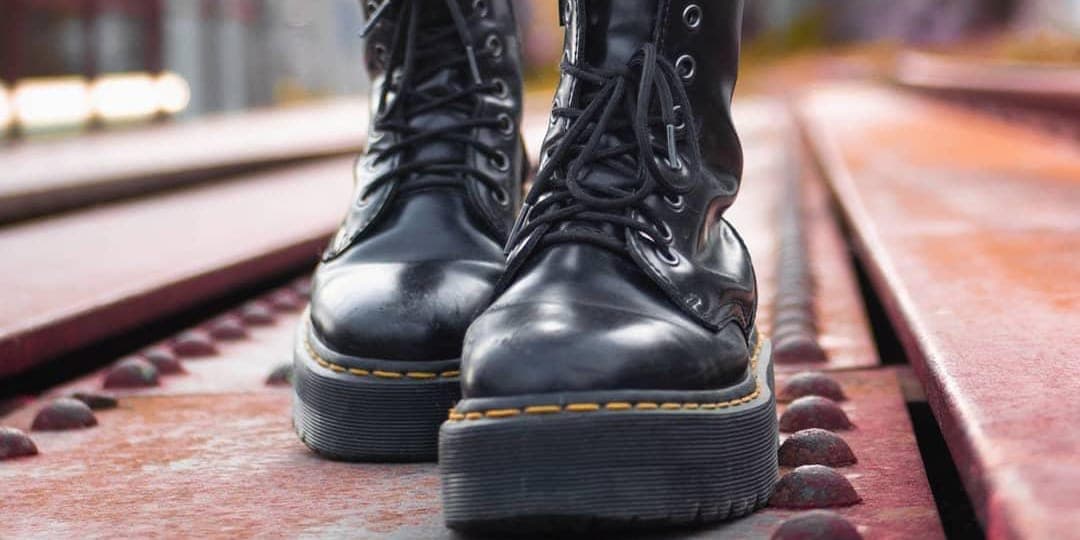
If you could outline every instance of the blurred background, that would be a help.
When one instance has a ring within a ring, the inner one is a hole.
[[[361,68],[360,11],[355,0],[0,0],[0,139],[69,136],[96,130],[124,128],[149,122],[272,107],[329,97],[364,93],[367,83]],[[752,0],[747,4],[744,77],[753,90],[754,71],[819,50],[874,50],[880,58],[899,46],[939,47],[1026,62],[1080,63],[1080,0]],[[526,41],[530,83],[540,87],[554,78],[561,36],[557,29],[555,0],[520,0],[519,16]]]

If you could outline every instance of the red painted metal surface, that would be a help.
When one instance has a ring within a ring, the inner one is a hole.
[[[136,328],[156,318],[179,311],[242,285],[312,264],[339,220],[351,190],[351,158],[339,158],[144,199],[135,200],[0,229],[0,277],[4,289],[0,312],[0,376],[8,375],[105,337]]]
[[[306,450],[290,428],[290,389],[266,384],[265,377],[289,358],[297,315],[280,316],[273,326],[254,327],[246,340],[219,343],[219,355],[184,361],[185,373],[163,377],[160,386],[113,390],[120,402],[116,409],[98,411],[99,426],[76,431],[31,433],[41,454],[10,462],[0,469],[0,482],[19,482],[18,494],[5,500],[5,519],[0,522],[0,536],[82,535],[89,536],[146,536],[166,531],[183,536],[384,536],[402,538],[453,538],[442,523],[437,470],[435,464],[407,465],[350,464],[321,460]],[[841,434],[860,462],[835,469],[854,489],[862,503],[834,510],[858,528],[865,538],[942,538],[942,534],[896,378],[890,370],[859,370],[831,374],[850,397],[842,405],[857,427]],[[721,526],[663,534],[664,538],[766,538],[789,518],[802,515],[804,511],[768,509],[742,520]],[[2,420],[1,424],[26,430],[37,409],[51,399],[80,391],[99,392],[106,370],[61,387]]]
[[[943,55],[914,52],[906,52],[899,57],[895,73],[897,81],[906,86],[919,89],[972,94],[984,97],[1003,98],[1043,107],[1049,107],[1080,112],[1080,71],[1074,66],[1046,64],[1021,64],[1013,62],[957,58]]]
[[[1074,397],[1080,393],[1080,225],[1080,150],[1075,144],[964,111],[871,86],[843,85],[817,89],[800,102],[806,137],[813,146],[855,232],[873,281],[902,339],[989,537],[994,538],[1074,538],[1080,528],[1080,402]]]
[[[785,221],[782,212],[791,212],[792,206],[786,198],[790,178],[794,176],[802,179],[804,234],[806,238],[819,343],[826,352],[827,361],[784,364],[776,367],[781,371],[794,372],[810,369],[828,370],[873,367],[879,363],[846,245],[833,216],[824,187],[800,153],[798,140],[787,109],[776,100],[760,98],[741,100],[734,110],[744,144],[746,166],[739,198],[728,213],[750,248],[754,263],[760,295],[758,320],[763,332],[771,336],[778,281],[777,273],[780,242],[779,225]]]
[[[306,158],[331,156],[355,152],[362,148],[366,136],[367,110],[366,99],[342,99],[305,105],[223,116],[112,133],[100,133],[59,141],[31,141],[0,148],[0,224],[118,198],[141,194],[271,165],[278,165]]]

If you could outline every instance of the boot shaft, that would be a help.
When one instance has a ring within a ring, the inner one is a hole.
[[[390,207],[404,198],[404,192],[454,184],[462,188],[470,215],[483,232],[499,243],[505,241],[521,200],[522,171],[527,168],[520,133],[522,102],[521,49],[511,0],[368,0],[361,3],[365,16],[365,66],[371,81],[371,117],[367,152],[355,164],[356,196],[342,227],[324,255],[325,260],[338,256],[394,213]]]
[[[611,69],[621,68],[646,42],[655,44],[659,52],[678,69],[692,106],[691,114],[698,127],[702,155],[706,165],[737,179],[741,176],[743,162],[740,142],[731,119],[730,106],[737,78],[743,5],[743,0],[694,1],[684,0],[560,0],[561,21],[565,29],[563,61]],[[564,73],[556,93],[555,107],[573,105],[577,99],[574,78]],[[548,134],[565,129],[566,125],[554,125]]]

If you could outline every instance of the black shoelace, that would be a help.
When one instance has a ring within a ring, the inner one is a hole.
[[[569,128],[547,142],[543,151],[548,158],[525,202],[526,206],[508,246],[513,249],[518,241],[539,230],[536,248],[559,243],[589,243],[612,251],[626,253],[626,240],[620,232],[630,230],[646,238],[666,260],[671,260],[672,231],[643,202],[652,194],[659,193],[669,201],[678,201],[696,185],[701,160],[696,128],[690,117],[690,103],[675,66],[656,51],[655,45],[647,44],[631,58],[625,68],[614,70],[563,63],[562,69],[589,89],[581,93],[581,107],[558,107],[551,112],[555,117],[570,119]],[[586,172],[600,166],[634,181],[633,186],[589,185]],[[684,164],[677,149],[684,141],[691,141],[687,147]],[[575,222],[592,226],[574,227]]]
[[[444,0],[450,15],[450,23],[419,25],[426,3],[412,0],[385,0],[371,16],[362,33],[365,37],[394,4],[401,4],[400,21],[396,28],[386,63],[387,81],[383,88],[380,103],[386,104],[388,96],[393,93],[394,97],[388,106],[376,113],[374,130],[395,133],[401,138],[380,151],[373,159],[373,165],[406,151],[413,151],[430,144],[452,143],[475,149],[501,168],[509,165],[506,154],[472,137],[469,132],[476,128],[506,128],[498,117],[476,118],[476,107],[481,94],[502,92],[503,88],[497,81],[483,81],[479,70],[476,53],[466,21],[456,0]],[[466,178],[473,178],[483,183],[501,199],[507,195],[496,179],[461,160],[447,159],[415,159],[407,162],[373,179],[361,194],[362,200],[387,183],[397,181],[401,190],[441,186],[464,187]],[[411,126],[410,119],[439,109],[463,114],[465,118],[436,128]],[[457,84],[418,89],[422,83],[447,70],[460,74]]]

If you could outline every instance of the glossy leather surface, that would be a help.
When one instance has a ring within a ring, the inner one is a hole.
[[[730,117],[730,100],[736,76],[742,1],[696,2],[669,0],[565,0],[565,57],[571,62],[617,69],[647,42],[654,43],[672,64],[685,54],[695,58],[695,74],[683,81],[693,109],[689,119],[698,125],[704,165],[694,173],[694,189],[681,197],[653,193],[643,204],[670,229],[670,256],[657,252],[653,240],[625,231],[625,255],[588,244],[558,244],[537,248],[543,228],[511,245],[508,268],[495,303],[469,328],[463,353],[463,396],[468,399],[598,390],[697,390],[721,388],[744,380],[752,344],[757,297],[754,273],[746,246],[722,215],[737,193],[743,157]],[[565,73],[556,91],[555,106],[581,106],[577,80]],[[615,185],[627,180],[612,177],[613,170],[598,168],[585,171],[586,182]],[[692,3],[701,11],[701,21],[692,29],[682,15]],[[549,126],[548,140],[568,130],[570,122],[564,118]]]
[[[520,135],[521,95],[520,49],[510,0],[486,0],[481,13],[470,0],[458,0],[476,49],[479,70],[484,81],[497,81],[505,91],[482,94],[472,115],[438,109],[411,118],[410,125],[418,129],[433,129],[473,117],[505,116],[511,121],[508,129],[474,128],[470,136],[499,150],[510,159],[505,167],[468,147],[443,141],[431,142],[379,162],[373,158],[400,140],[398,133],[380,132],[372,121],[367,154],[356,161],[356,196],[314,275],[310,314],[313,338],[340,354],[369,359],[430,361],[459,358],[464,329],[490,302],[494,285],[504,266],[502,247],[520,202],[522,170],[526,168]],[[386,182],[365,197],[361,195],[382,173],[417,161],[446,158],[468,164],[498,180],[498,191],[479,181],[466,180],[464,187],[431,187],[404,191],[398,182]],[[373,82],[372,114],[385,110],[395,97],[391,91],[381,103],[383,84],[400,68],[384,65],[395,33],[403,22],[392,12],[378,21],[366,42],[366,64]],[[422,0],[423,21],[445,24],[450,19],[443,0]],[[462,77],[461,73],[438,73],[426,81],[418,81],[418,88],[434,87]],[[380,4],[367,2],[367,17]]]

